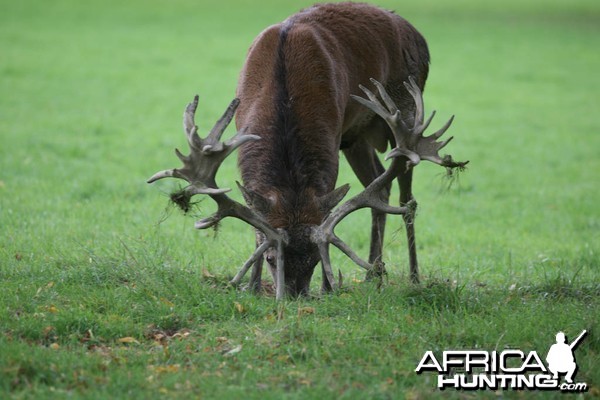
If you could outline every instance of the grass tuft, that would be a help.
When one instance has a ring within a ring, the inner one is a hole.
[[[184,189],[182,189],[169,194],[170,201],[178,207],[184,214],[188,214],[192,208],[194,204],[198,203],[192,203],[191,200],[192,197],[189,192]]]

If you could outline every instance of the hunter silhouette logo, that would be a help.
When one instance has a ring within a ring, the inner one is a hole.
[[[441,357],[436,357],[432,351],[428,351],[424,354],[415,371],[418,375],[424,372],[437,372],[437,387],[441,390],[452,388],[459,390],[493,390],[504,389],[521,390],[525,389],[534,390],[558,390],[562,392],[584,392],[588,390],[588,385],[584,382],[573,382],[577,369],[574,351],[588,332],[584,330],[578,337],[569,344],[564,333],[559,331],[556,335],[556,343],[551,346],[546,357],[547,366],[536,351],[524,352],[518,349],[509,349],[501,351],[469,350],[449,350],[443,351]],[[565,382],[561,382],[561,375],[565,375]]]
[[[585,329],[571,344],[567,344],[565,334],[559,331],[556,335],[556,342],[550,349],[546,358],[548,364],[548,368],[552,373],[554,379],[558,379],[559,373],[567,373],[565,378],[567,383],[573,383],[573,377],[577,369],[577,367],[573,353],[574,350],[587,333]]]

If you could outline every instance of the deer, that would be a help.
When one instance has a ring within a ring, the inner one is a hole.
[[[463,169],[468,162],[455,162],[451,155],[440,156],[439,151],[453,138],[437,141],[450,126],[454,116],[430,136],[423,135],[436,112],[425,119],[422,93],[428,76],[430,57],[426,40],[409,22],[393,12],[369,4],[347,3],[313,5],[262,31],[251,45],[239,77],[235,98],[206,137],[200,138],[194,118],[199,100],[197,94],[184,111],[184,130],[190,149],[189,156],[175,150],[184,167],[160,171],[149,179],[148,184],[170,176],[185,180],[190,184],[171,198],[187,205],[193,195],[208,195],[218,204],[216,213],[195,223],[197,229],[213,228],[225,217],[235,217],[255,228],[256,249],[230,282],[237,286],[252,267],[248,288],[261,291],[263,266],[265,260],[272,275],[277,299],[308,294],[314,270],[321,263],[323,292],[331,292],[342,284],[341,272],[338,283],[333,272],[329,249],[332,244],[365,270],[368,280],[386,273],[382,255],[387,214],[402,215],[406,232],[409,257],[410,281],[420,283],[415,232],[416,201],[412,192],[413,169],[423,159],[451,170]],[[372,224],[368,261],[360,257],[333,231],[339,222],[354,211],[370,207]],[[234,150],[238,150],[238,162],[242,183],[237,183],[245,201],[245,205],[228,196],[229,188],[220,188],[216,183],[216,173],[221,164]],[[347,184],[335,188],[341,151],[365,190],[341,204],[349,189]],[[398,207],[388,204],[393,180],[398,180],[400,195]],[[221,136],[234,117],[237,132],[231,139],[221,142]],[[386,169],[377,155],[389,149],[383,161],[391,163]]]

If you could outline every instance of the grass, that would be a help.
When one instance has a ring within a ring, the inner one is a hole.
[[[157,170],[178,165],[171,149],[185,146],[180,129],[183,106],[198,92],[201,96],[197,120],[201,131],[207,131],[233,97],[238,73],[251,40],[266,26],[281,20],[301,7],[294,2],[237,3],[233,5],[185,1],[0,2],[0,282],[0,398],[308,398],[363,398],[498,397],[498,393],[438,392],[432,375],[415,375],[414,370],[425,350],[521,348],[545,354],[556,332],[563,329],[570,339],[586,328],[590,333],[577,350],[578,380],[590,384],[589,396],[598,395],[600,262],[598,96],[600,6],[593,1],[507,1],[493,5],[475,1],[380,3],[411,20],[429,41],[433,61],[425,98],[428,109],[439,109],[436,126],[456,113],[449,150],[457,160],[470,159],[469,168],[448,191],[439,167],[419,165],[414,185],[419,206],[417,233],[424,284],[418,288],[408,284],[405,240],[400,219],[390,218],[384,255],[391,275],[381,289],[360,282],[364,274],[337,252],[331,256],[346,278],[346,289],[331,296],[282,302],[231,290],[224,284],[252,251],[252,231],[236,221],[224,221],[218,233],[193,230],[193,220],[166,206],[175,182],[146,185],[144,180]],[[358,212],[336,230],[362,255],[368,253],[368,212]],[[221,186],[232,186],[238,177],[234,160],[227,161],[218,175]],[[351,182],[353,194],[360,186],[344,163],[338,182]],[[503,392],[502,397],[554,397],[549,392]],[[214,207],[202,200],[192,214],[207,215]]]

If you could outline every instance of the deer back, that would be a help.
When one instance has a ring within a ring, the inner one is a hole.
[[[382,151],[392,138],[388,129],[368,129],[374,114],[351,99],[350,94],[358,94],[359,84],[366,85],[372,77],[384,84],[396,99],[407,97],[412,101],[402,84],[410,75],[414,76],[422,88],[427,77],[429,56],[425,40],[408,22],[395,14],[370,5],[354,3],[335,4],[327,4],[314,6],[292,16],[282,23],[267,28],[256,38],[250,49],[238,83],[237,93],[240,103],[236,116],[237,129],[258,136],[263,140],[244,144],[240,150],[238,161],[244,184],[271,202],[267,218],[275,227],[284,227],[296,224],[319,224],[323,217],[323,211],[316,200],[333,190],[338,172],[338,154],[341,146],[348,146],[363,136]]]

